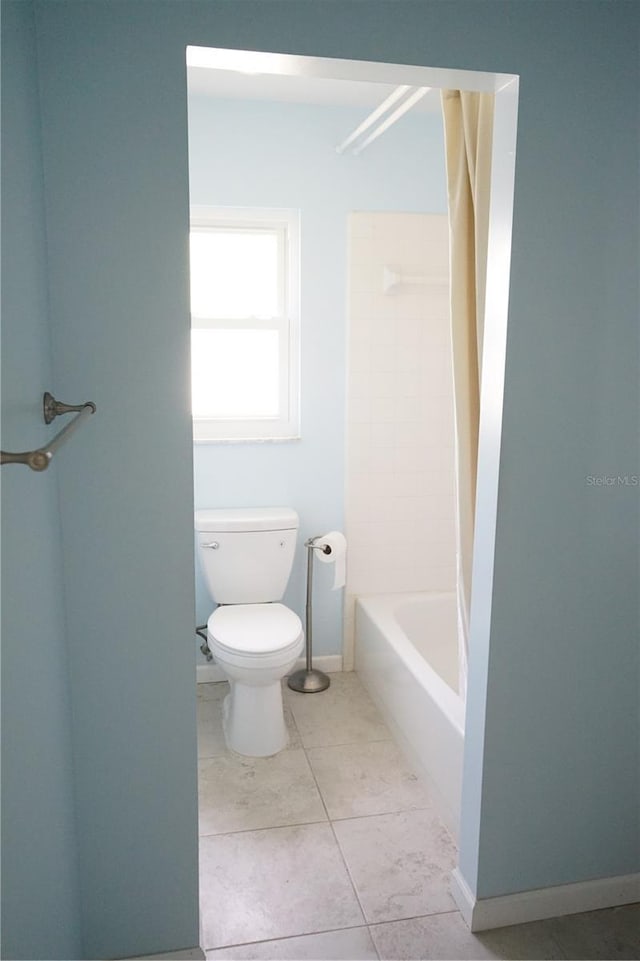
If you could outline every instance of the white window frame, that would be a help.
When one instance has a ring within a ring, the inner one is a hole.
[[[190,214],[191,226],[196,228],[267,229],[277,232],[279,250],[279,299],[282,309],[277,317],[267,319],[257,318],[226,319],[222,318],[191,317],[191,328],[277,330],[279,334],[280,355],[279,360],[279,416],[250,419],[193,416],[194,443],[212,443],[228,441],[275,440],[290,440],[299,438],[300,298],[299,212],[292,209],[223,207],[192,205]]]

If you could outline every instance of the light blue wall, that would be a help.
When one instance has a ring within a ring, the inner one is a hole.
[[[446,211],[443,129],[440,112],[405,117],[360,156],[337,154],[335,149],[368,113],[368,109],[261,102],[226,101],[193,94],[189,100],[190,201],[201,204],[297,208],[301,217],[301,441],[282,443],[196,445],[194,449],[195,507],[284,504],[294,506],[302,518],[298,549],[286,600],[304,618],[306,559],[302,544],[307,537],[344,526],[345,375],[347,284],[347,219],[350,210]],[[313,649],[318,654],[342,653],[341,592],[330,591],[332,572],[324,568],[317,571],[313,613]],[[213,606],[196,561],[196,606],[198,623],[205,623]]]
[[[37,5],[53,354],[58,392],[70,401],[92,399],[98,411],[58,458],[74,730],[75,784],[84,959],[150,954],[198,944],[198,883],[195,686],[193,631],[192,460],[189,378],[187,127],[184,52],[169,29],[152,38],[156,4]],[[144,61],[151,52],[160,59],[150,73]]]
[[[465,811],[481,808],[478,831],[462,835],[461,867],[474,892],[486,896],[637,870],[638,750],[638,490],[588,487],[585,475],[638,471],[637,188],[638,7],[635,3],[449,2],[385,0],[326,2],[116,2],[37,2],[56,388],[70,398],[94,397],[99,415],[59,464],[75,737],[77,805],[86,958],[140,953],[197,942],[193,616],[192,479],[188,398],[187,193],[185,45],[198,44],[513,72],[521,75],[514,242],[495,584],[486,700],[474,698],[474,720],[483,720],[483,742],[469,730],[467,754],[480,759],[465,785]],[[471,658],[472,678],[488,668]],[[27,634],[32,613],[25,611],[19,625]]]
[[[639,475],[638,264],[638,6],[633,4],[522,4],[514,5],[510,55],[501,62],[521,74],[511,284],[497,536],[482,776],[479,783],[466,779],[463,811],[481,806],[479,837],[462,837],[461,866],[481,898],[640,870],[639,605],[640,500],[638,487],[591,487],[591,475]],[[476,697],[468,706],[468,752],[481,756]],[[471,662],[474,683],[482,666]],[[525,32],[537,40],[526,49]],[[502,43],[505,29],[496,27]]]
[[[72,781],[71,732],[61,558],[57,468],[54,463],[44,475],[22,466],[6,466],[2,473],[2,958],[75,958],[81,956]],[[47,309],[45,232],[33,9],[31,3],[4,3],[2,15],[2,448],[17,451],[41,445],[51,433],[42,418],[42,393],[53,389]]]

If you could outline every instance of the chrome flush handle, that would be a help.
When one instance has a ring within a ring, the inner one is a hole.
[[[210,542],[202,544],[203,549],[204,548],[216,550],[219,549],[219,542],[215,541]]]

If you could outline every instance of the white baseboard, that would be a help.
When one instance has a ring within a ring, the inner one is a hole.
[[[142,956],[136,956],[132,958],[125,959],[125,961],[172,961],[173,958],[176,961],[205,961],[206,957],[204,950],[198,946],[154,955]]]
[[[342,672],[343,668],[343,656],[337,655],[322,655],[313,657],[313,667],[318,669],[326,673],[335,673]],[[302,657],[297,660],[291,673],[300,669],[305,668],[306,664],[306,658]]]
[[[318,669],[326,673],[334,673],[341,672],[343,668],[343,660],[341,655],[321,655],[313,657],[313,666]],[[225,677],[220,668],[214,663],[207,664],[198,664],[196,669],[197,683],[209,683],[223,681]],[[305,658],[299,658],[291,672],[305,667],[306,663]]]
[[[466,923],[473,932],[622,905],[640,901],[640,874],[612,877],[562,885],[491,898],[476,900],[457,867],[452,874],[452,894]]]

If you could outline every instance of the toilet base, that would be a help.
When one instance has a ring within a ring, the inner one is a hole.
[[[223,727],[226,744],[229,749],[241,755],[252,757],[266,757],[276,754],[288,744],[288,735],[284,719],[280,679],[268,685],[252,686],[230,679],[230,691],[223,703]]]

